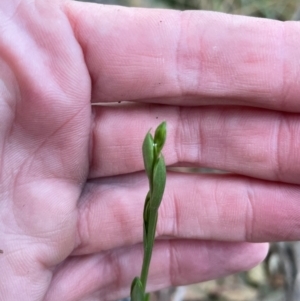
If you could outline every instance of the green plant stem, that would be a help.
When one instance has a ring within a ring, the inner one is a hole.
[[[149,231],[147,235],[146,247],[144,247],[144,255],[142,268],[141,275],[141,280],[143,288],[143,292],[145,293],[148,275],[153,248],[155,237],[156,228],[157,222],[157,218],[158,214],[157,210],[150,209],[149,220],[149,224],[154,225],[154,227],[150,227]]]

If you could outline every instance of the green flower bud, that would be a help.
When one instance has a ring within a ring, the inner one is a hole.
[[[166,168],[163,156],[162,156],[160,157],[159,157],[155,165],[154,164],[153,177],[153,190],[151,194],[151,200],[150,204],[151,208],[158,208],[161,202],[163,195],[165,187],[166,181]]]
[[[149,180],[151,182],[154,157],[154,143],[152,135],[151,135],[149,131],[145,137],[142,148],[143,157],[145,169]]]
[[[155,132],[154,138],[154,142],[157,146],[157,155],[158,157],[165,143],[166,139],[166,122],[162,122],[157,128]]]

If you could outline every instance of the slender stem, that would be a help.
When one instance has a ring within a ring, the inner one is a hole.
[[[141,280],[143,287],[143,291],[145,292],[146,290],[146,286],[148,275],[150,263],[152,255],[153,248],[155,236],[156,227],[157,223],[157,210],[150,209],[149,224],[154,225],[154,227],[150,227],[149,231],[147,234],[147,238],[146,247],[144,248],[144,252],[143,263],[141,273]]]

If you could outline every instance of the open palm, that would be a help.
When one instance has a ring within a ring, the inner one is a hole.
[[[0,300],[112,300],[128,295],[131,281],[139,272],[142,260],[142,212],[147,183],[143,170],[141,146],[145,133],[163,120],[168,122],[168,136],[165,153],[167,165],[206,166],[231,171],[231,175],[192,175],[169,172],[165,195],[160,212],[157,235],[160,239],[155,246],[149,281],[149,289],[207,280],[252,267],[264,258],[268,245],[253,242],[300,239],[299,206],[299,158],[293,151],[299,139],[297,113],[300,107],[296,100],[300,90],[292,64],[283,64],[276,47],[282,47],[282,41],[271,38],[283,30],[281,23],[201,12],[187,12],[140,10],[63,1],[35,1],[5,0],[0,3],[0,131],[1,158],[0,211]],[[298,63],[296,47],[287,40],[285,49],[291,59]],[[285,27],[292,38],[298,25],[292,24]],[[281,74],[283,66],[290,85],[282,83]]]

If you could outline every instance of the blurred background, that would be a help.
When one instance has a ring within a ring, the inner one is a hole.
[[[300,301],[300,242],[286,243],[285,241],[271,245],[269,254],[263,263],[249,271],[219,279],[189,286],[169,288],[152,294],[150,300],[157,301]],[[109,4],[138,7],[159,8],[169,8],[183,10],[189,9],[196,10],[203,10],[220,11],[233,14],[237,14],[281,20],[300,20],[300,0],[296,0],[292,1],[288,0],[228,0],[93,0],[80,0],[84,2],[96,2],[104,4]],[[217,172],[219,171],[201,170],[194,170],[194,172]]]

